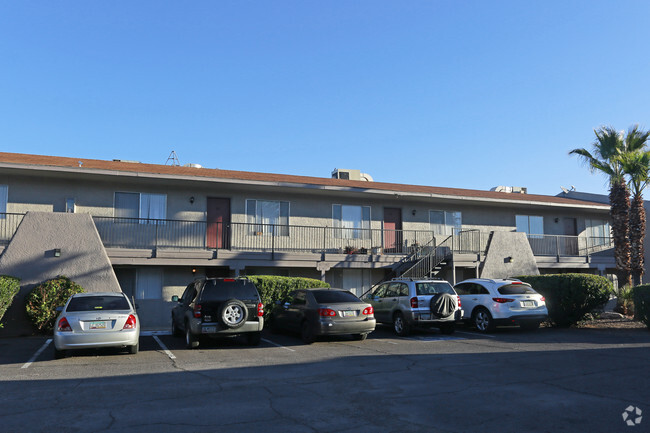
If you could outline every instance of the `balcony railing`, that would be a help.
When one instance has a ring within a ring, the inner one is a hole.
[[[572,236],[550,235],[528,235],[529,242],[534,255],[539,256],[555,256],[559,257],[566,256],[587,256],[605,250],[613,248],[613,239],[610,237],[588,237]]]
[[[23,218],[24,214],[8,213],[0,213],[0,245],[8,245],[12,238],[17,228],[20,224]]]

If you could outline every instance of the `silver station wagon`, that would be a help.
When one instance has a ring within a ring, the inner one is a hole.
[[[140,322],[134,307],[129,300],[123,293],[113,292],[99,292],[95,293],[82,293],[72,295],[61,310],[54,327],[55,358],[62,358],[68,350],[79,349],[113,347],[124,347],[132,354],[136,354],[139,348]]]

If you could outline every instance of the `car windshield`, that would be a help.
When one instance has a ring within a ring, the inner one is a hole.
[[[113,310],[129,310],[130,306],[127,300],[124,296],[112,296],[89,296],[73,297],[70,301],[66,310],[67,312],[84,311]]]
[[[207,280],[201,296],[202,301],[221,301],[234,298],[239,299],[257,299],[258,295],[257,289],[253,283],[249,281],[241,279],[228,279],[222,280],[218,279],[216,280]]]
[[[350,292],[346,291],[332,290],[323,290],[321,291],[311,291],[317,303],[322,304],[338,303],[351,302],[361,302],[355,295]]]
[[[446,282],[443,281],[439,282],[428,282],[416,283],[416,295],[434,295],[440,293],[456,294],[455,293],[452,286]]]
[[[509,284],[499,287],[498,290],[499,294],[506,295],[534,294],[536,293],[531,286],[519,283],[520,284]]]

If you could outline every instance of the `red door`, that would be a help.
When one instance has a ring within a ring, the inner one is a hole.
[[[217,198],[207,197],[207,238],[206,242],[208,248],[227,249],[230,247],[229,238],[230,210],[230,199],[226,198]]]
[[[388,253],[402,253],[402,213],[400,208],[384,208],[384,251]]]

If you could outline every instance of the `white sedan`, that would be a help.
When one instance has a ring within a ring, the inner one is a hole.
[[[78,349],[112,347],[122,347],[127,348],[129,353],[136,354],[139,348],[140,323],[135,309],[129,300],[123,293],[111,292],[73,294],[68,300],[56,320],[54,330],[55,358],[64,357],[67,350]]]

